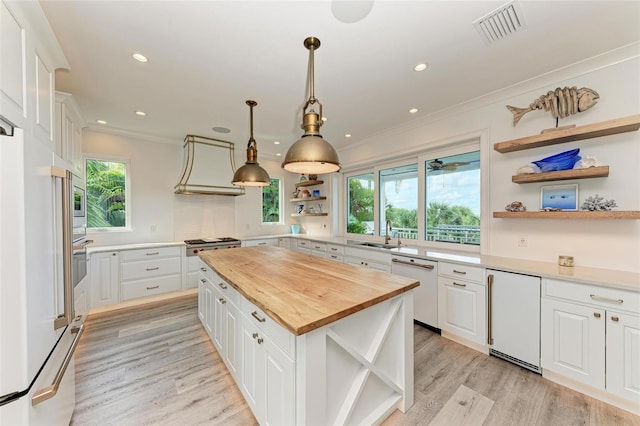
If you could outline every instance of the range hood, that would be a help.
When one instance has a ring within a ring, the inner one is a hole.
[[[183,170],[181,178],[174,188],[174,194],[199,194],[236,196],[245,194],[244,187],[235,186],[231,184],[235,172],[234,153],[234,144],[227,141],[196,135],[186,135],[183,147],[184,151]]]

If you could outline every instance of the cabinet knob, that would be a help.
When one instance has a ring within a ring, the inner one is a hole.
[[[219,298],[219,302],[222,304],[225,304],[226,302],[226,300],[222,298]]]
[[[619,317],[617,316],[612,316],[611,319],[612,321],[617,322],[619,321]]]
[[[252,338],[255,339],[258,337],[258,333],[252,333]]]
[[[220,286],[218,287],[221,287],[223,289],[227,289],[227,287],[228,286],[224,285],[225,284],[221,282],[217,284]]]
[[[594,314],[593,314],[595,318],[600,318],[601,316],[602,315],[598,312],[594,312]]]
[[[264,340],[263,338],[258,338],[257,340],[258,344],[262,344]]]

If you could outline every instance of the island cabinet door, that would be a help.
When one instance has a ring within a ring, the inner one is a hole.
[[[213,323],[212,327],[213,333],[213,342],[222,358],[224,359],[226,350],[225,343],[226,322],[227,316],[227,301],[220,291],[214,287],[213,296],[214,294],[213,305]]]
[[[240,382],[239,377],[241,357],[241,341],[240,337],[242,332],[240,322],[240,315],[238,310],[233,303],[227,303],[226,316],[225,324],[226,328],[224,335],[224,343],[225,350],[224,359],[227,366],[230,371],[235,378],[236,382]]]
[[[264,392],[264,388],[260,389],[264,384],[264,378],[259,376],[264,373],[264,369],[261,365],[260,361],[264,359],[264,346],[256,344],[259,337],[257,329],[246,319],[241,316],[241,358],[240,387],[245,399],[256,417],[259,423],[263,423],[260,417],[258,407],[258,401]]]
[[[295,384],[294,372],[295,368],[294,362],[287,357],[267,336],[264,343],[265,349],[265,366],[266,370],[265,378],[266,382],[265,405],[265,420],[264,424],[271,425],[291,425],[295,423],[295,394],[294,390]]]

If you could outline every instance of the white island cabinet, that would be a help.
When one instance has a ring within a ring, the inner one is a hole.
[[[233,290],[239,298],[223,297],[227,311],[239,313],[233,322],[221,315],[207,316],[206,311],[221,300],[211,302],[210,280],[203,278],[199,300],[200,318],[211,337],[259,423],[278,425],[378,424],[397,408],[405,412],[413,403],[413,290],[418,281],[371,270],[365,270],[319,257],[302,254],[281,248],[267,246],[215,252],[205,252],[200,255],[206,264],[204,275],[214,276],[213,287],[216,291],[223,286]],[[292,268],[319,280],[308,284],[286,279]],[[238,349],[239,370],[233,367],[228,355],[236,343],[240,342]],[[219,328],[226,330],[226,338],[218,339],[215,331]],[[353,286],[339,294],[335,289]],[[244,268],[233,266],[238,261]],[[206,324],[209,317],[214,324]]]

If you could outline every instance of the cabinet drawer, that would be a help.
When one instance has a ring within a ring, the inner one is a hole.
[[[127,282],[122,284],[122,299],[125,300],[149,296],[180,290],[181,286],[181,276],[177,274],[175,275],[165,276],[140,280]]]
[[[334,260],[340,262],[344,262],[344,256],[341,254],[334,254],[329,252],[326,254],[326,258],[332,260]]]
[[[242,297],[238,291],[225,281],[219,278],[216,273],[212,282],[213,287],[217,289],[226,299],[234,303],[236,306],[240,304]]]
[[[309,242],[311,250],[320,252],[324,252],[323,253],[327,251],[327,244],[325,243],[324,243],[312,241]]]
[[[584,284],[567,281],[551,279],[545,279],[544,291],[546,296],[554,297],[573,301],[583,303],[621,310],[631,311],[636,313],[640,311],[640,293],[588,284]]]
[[[181,270],[181,260],[178,256],[173,258],[165,258],[143,261],[122,263],[121,267],[122,279],[124,281],[158,276],[172,274],[179,274]]]
[[[280,347],[287,355],[293,359],[295,359],[295,338],[294,334],[290,332],[275,322],[260,309],[243,297],[241,299],[241,312],[246,316],[250,323],[259,328],[265,333],[266,337],[270,339]]]
[[[263,239],[251,240],[243,241],[242,244],[243,247],[260,246],[278,246],[278,239],[274,238],[270,238],[272,239]]]
[[[303,248],[301,249],[306,249],[310,250],[311,248],[311,241],[303,239],[297,239],[297,243],[296,244],[298,249]]]
[[[344,255],[344,247],[343,245],[333,244],[327,244],[326,249],[327,253],[331,255],[339,254],[340,255]]]
[[[183,247],[179,246],[172,246],[170,247],[155,247],[143,249],[127,250],[121,251],[121,262],[144,260],[166,257],[180,257],[182,253]]]
[[[470,266],[444,262],[439,262],[438,268],[439,275],[443,275],[458,279],[472,281],[484,284],[484,269],[479,267]]]

